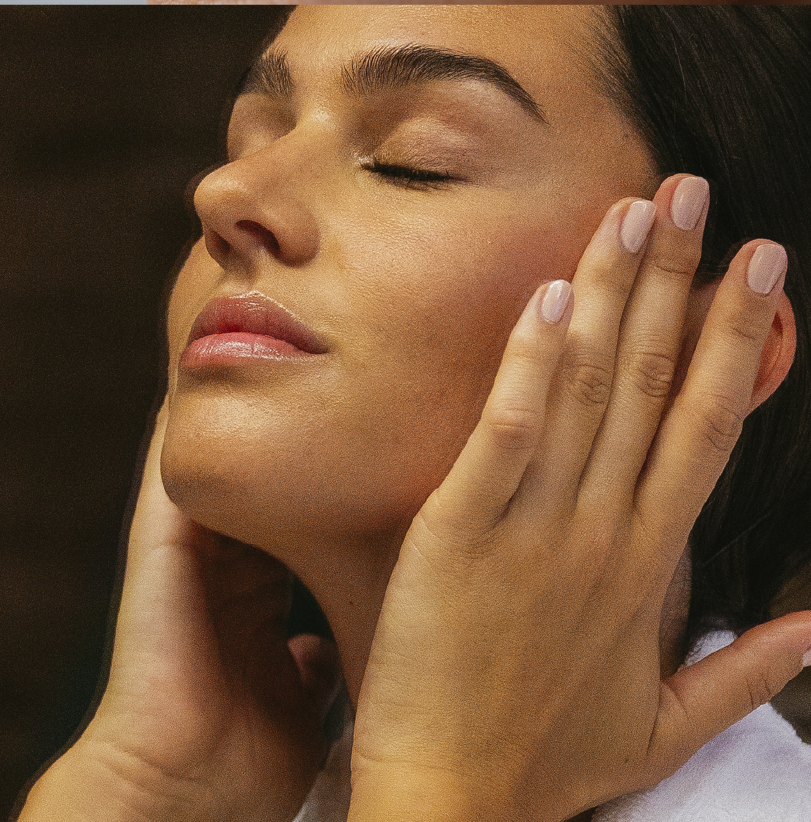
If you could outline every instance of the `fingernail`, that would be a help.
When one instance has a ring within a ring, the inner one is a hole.
[[[687,177],[680,182],[674,192],[671,202],[671,218],[678,228],[685,230],[691,230],[695,228],[703,211],[709,192],[709,184],[705,179],[698,177]]]
[[[783,246],[776,244],[762,244],[755,251],[750,261],[747,272],[748,284],[753,291],[762,295],[769,294],[787,268],[787,256]]]
[[[552,281],[547,290],[541,302],[541,313],[544,320],[551,324],[555,324],[559,322],[563,315],[566,309],[572,289],[571,285],[568,281],[562,280]]]
[[[638,252],[645,240],[654,220],[656,212],[656,206],[653,202],[644,200],[637,200],[630,205],[623,220],[620,232],[620,240],[625,250],[632,254]]]
[[[811,648],[802,656],[802,661],[803,667],[807,667],[811,666]]]

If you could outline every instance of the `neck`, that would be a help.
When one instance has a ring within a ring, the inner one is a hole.
[[[279,556],[312,592],[325,614],[335,637],[342,663],[348,691],[352,702],[356,706],[379,615],[382,608],[387,585],[398,556],[406,529],[400,533],[349,542],[334,541],[294,552],[286,552],[287,556]],[[689,605],[691,577],[689,551],[685,551],[674,575],[663,606],[660,633],[661,672],[664,678],[673,674],[683,662],[685,653],[684,642]],[[298,562],[303,556],[307,559],[306,565]]]
[[[290,567],[312,593],[327,618],[338,647],[347,687],[352,702],[355,708],[389,578],[396,562],[406,529],[396,534],[352,541],[330,540],[291,552],[289,544],[284,553],[271,552]],[[300,563],[301,558],[305,558],[307,563]]]

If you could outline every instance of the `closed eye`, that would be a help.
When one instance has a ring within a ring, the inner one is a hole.
[[[406,188],[437,188],[454,179],[449,173],[411,167],[402,165],[387,163],[372,159],[362,167],[374,174],[387,179],[393,184]]]

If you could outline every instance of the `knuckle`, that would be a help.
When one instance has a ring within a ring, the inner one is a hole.
[[[635,386],[640,393],[652,399],[663,399],[669,394],[673,381],[676,363],[674,357],[651,349],[637,352],[630,356],[627,367]]]
[[[751,347],[759,347],[762,343],[760,325],[748,316],[734,315],[728,324],[727,331],[734,345],[738,347],[742,346]]]
[[[511,406],[503,406],[493,410],[487,421],[489,433],[498,448],[510,451],[518,451],[532,449],[536,446],[539,434],[541,422],[541,414],[534,409]]]
[[[754,710],[764,704],[771,701],[781,689],[781,683],[773,681],[768,672],[760,670],[755,670],[746,677],[747,705],[750,711]]]
[[[742,431],[745,415],[726,398],[720,397],[715,397],[707,399],[702,407],[696,409],[697,428],[700,439],[715,453],[727,456],[731,453]]]
[[[511,345],[510,358],[513,367],[520,369],[522,373],[537,375],[542,368],[544,362],[544,358],[538,349],[538,346],[534,342],[519,338],[518,340],[513,340]]]
[[[442,554],[433,549],[428,550],[425,546],[444,546],[453,550],[454,564],[459,556],[476,555],[480,545],[488,545],[489,523],[483,523],[470,517],[467,512],[458,510],[456,506],[447,504],[438,497],[436,490],[412,522],[411,536],[403,545],[421,557],[421,562],[431,567],[437,576],[448,571],[441,564]]]
[[[613,369],[592,360],[587,360],[583,358],[570,358],[564,365],[562,374],[570,392],[579,403],[588,408],[604,408],[607,404],[610,396],[613,379]]]
[[[624,303],[628,298],[633,282],[635,271],[629,270],[625,272],[618,270],[616,256],[606,253],[604,257],[596,261],[595,265],[591,274],[591,287],[600,293],[604,298]]]
[[[687,277],[692,277],[698,267],[701,257],[701,249],[699,245],[686,245],[688,246],[665,250],[661,249],[654,252],[650,259],[650,264],[655,272],[669,279],[674,278],[681,282]]]

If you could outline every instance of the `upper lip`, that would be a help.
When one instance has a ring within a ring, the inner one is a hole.
[[[321,354],[326,352],[326,347],[316,334],[283,306],[259,292],[250,292],[239,296],[215,298],[209,302],[195,320],[188,339],[187,345],[205,336],[237,332],[253,333],[285,341],[306,353]]]

